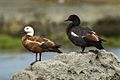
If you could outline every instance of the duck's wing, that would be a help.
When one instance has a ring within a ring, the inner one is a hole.
[[[87,31],[88,32],[85,34],[88,34],[86,35],[91,34],[91,37],[93,37],[95,41],[106,41],[106,40],[96,34],[97,33],[90,28],[86,27]]]
[[[89,31],[90,32],[86,33],[86,36],[82,36],[82,38],[87,39],[87,41],[95,42],[99,42],[106,41],[106,40],[97,35],[94,31]]]
[[[58,49],[59,47],[60,49],[61,45],[54,44],[56,43],[46,38],[43,38],[43,41],[45,41],[44,45],[41,45],[41,47],[45,48],[43,49],[47,48],[49,51],[61,53],[63,52]]]
[[[34,37],[29,37],[26,41],[27,44],[35,44],[40,46],[44,44],[45,42],[38,36],[32,36]]]
[[[83,39],[88,42],[99,42],[100,40],[98,36],[94,34],[89,33],[85,36],[82,36]]]
[[[59,48],[62,46],[60,45],[59,45],[49,39],[45,38],[42,39],[44,40],[46,45],[50,47],[54,47]]]
[[[38,36],[34,36],[33,38],[32,36],[32,40],[33,40],[40,44],[40,46],[44,48],[55,47],[55,46],[58,47],[60,45],[54,44],[56,43],[52,41],[52,40]]]
[[[91,32],[89,31],[93,31],[89,28],[87,27],[83,27],[77,26],[73,28],[70,30],[70,33],[73,38],[74,37],[79,37],[86,36],[86,33]]]
[[[51,46],[55,46],[56,45],[55,42],[51,41],[50,39],[44,38],[43,37],[43,41],[44,41],[46,45]]]
[[[76,27],[78,28],[73,28],[71,31],[71,35],[74,37],[79,38],[83,38],[88,40],[86,41],[96,41],[94,42],[101,41],[105,41],[105,40],[97,35],[96,32],[95,32],[91,29],[87,27]]]

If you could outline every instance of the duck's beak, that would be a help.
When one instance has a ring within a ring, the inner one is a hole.
[[[68,19],[63,22],[67,23],[72,23],[72,21]]]
[[[24,36],[26,33],[24,31],[20,31],[19,34],[20,37]]]
[[[21,31],[20,34],[26,34],[26,32],[25,31]]]
[[[64,21],[66,22],[70,20],[68,20],[68,19]]]

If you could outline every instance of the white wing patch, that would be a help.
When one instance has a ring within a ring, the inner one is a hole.
[[[79,37],[76,33],[72,32],[71,31],[71,35],[75,37]]]
[[[85,38],[85,36],[80,36],[83,38]]]
[[[92,31],[90,31],[94,34],[96,34],[96,32]]]
[[[25,41],[28,43],[36,43],[40,45],[41,45],[46,42],[41,41],[43,42],[41,42],[33,41],[29,40]]]

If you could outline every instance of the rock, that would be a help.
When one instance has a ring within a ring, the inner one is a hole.
[[[71,52],[68,55],[67,53],[61,54],[50,60],[45,61],[37,62],[31,66],[29,66],[24,70],[14,75],[13,75],[11,80],[120,80],[120,62],[115,55],[111,52],[109,52],[101,50],[102,51],[96,51],[83,53]]]

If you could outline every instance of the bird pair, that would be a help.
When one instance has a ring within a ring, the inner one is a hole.
[[[77,46],[81,47],[82,48],[82,52],[84,52],[86,46],[87,47],[94,46],[98,49],[104,49],[102,45],[101,46],[102,41],[104,41],[103,39],[98,36],[97,35],[94,31],[87,27],[82,27],[80,24],[80,18],[76,15],[70,15],[68,19],[64,21],[70,21],[70,23],[67,28],[66,31],[67,34],[69,39],[70,39],[71,42]],[[26,35],[22,37],[22,42],[25,48],[34,53],[36,53],[36,57],[35,62],[32,63],[31,65],[32,65],[36,62],[39,61],[41,61],[41,53],[44,52],[54,52],[63,53],[59,50],[60,46],[61,45],[58,45],[52,41],[46,38],[43,38],[39,36],[35,35],[34,36],[34,31],[32,27],[28,26],[27,25],[24,29],[24,30],[26,33]],[[38,57],[38,52],[39,54],[39,60],[37,59]]]

